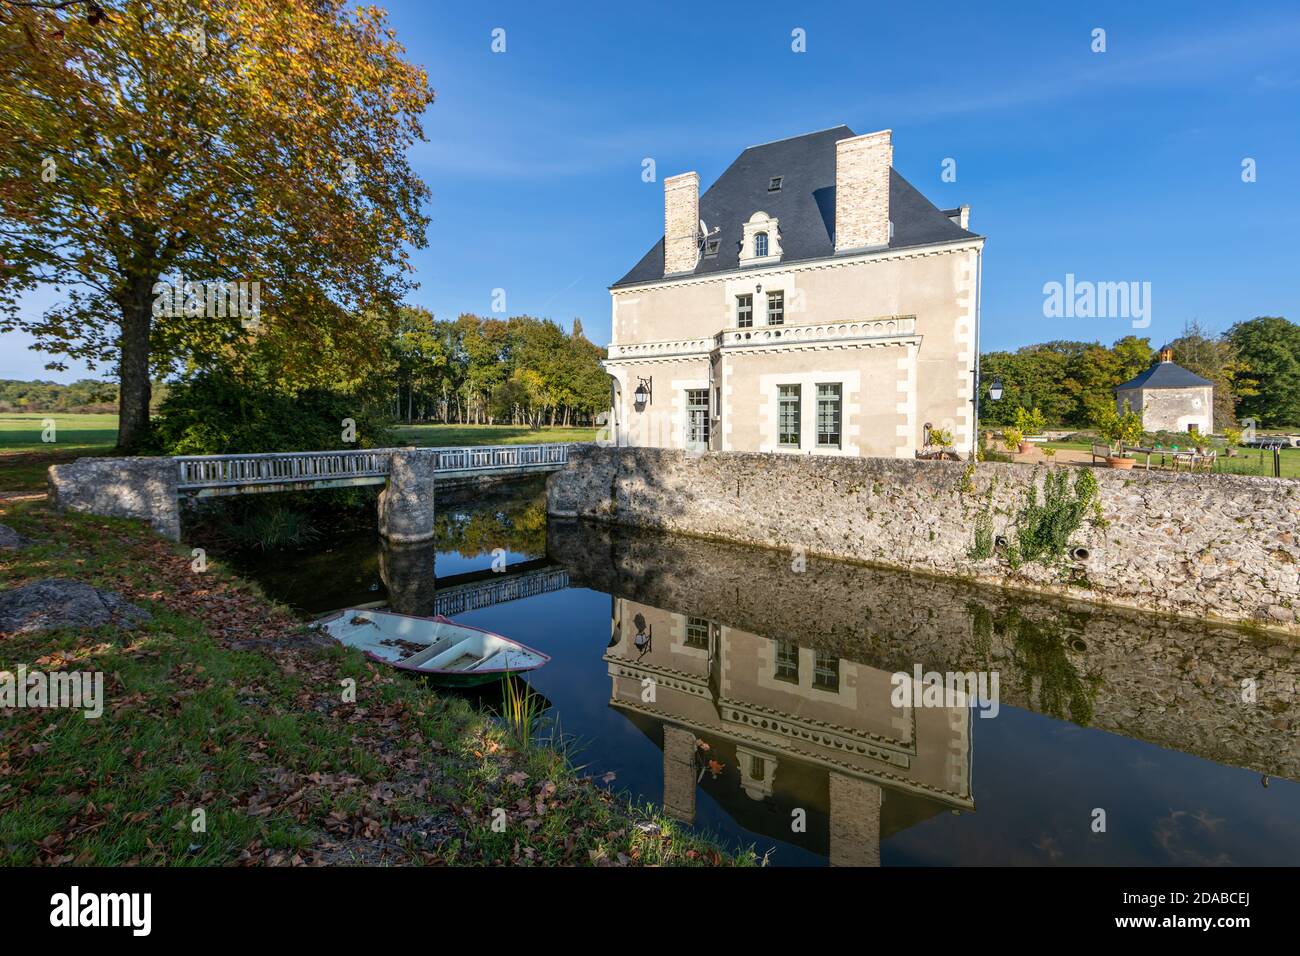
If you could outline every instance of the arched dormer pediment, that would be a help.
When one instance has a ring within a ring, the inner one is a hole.
[[[782,255],[778,220],[769,216],[765,211],[756,211],[744,225],[739,261],[740,266],[768,264],[780,262]]]

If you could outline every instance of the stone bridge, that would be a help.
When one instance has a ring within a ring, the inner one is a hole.
[[[373,485],[384,485],[378,500],[380,534],[390,541],[409,544],[432,538],[436,483],[444,480],[557,471],[566,465],[572,445],[565,443],[437,448],[387,448],[338,451],[170,457],[85,458],[49,468],[50,501],[59,509],[146,520],[165,537],[180,540],[180,501],[193,498]]]

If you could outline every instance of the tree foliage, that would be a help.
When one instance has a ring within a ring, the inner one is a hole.
[[[1233,325],[1226,336],[1235,350],[1239,362],[1234,374],[1242,397],[1239,411],[1242,417],[1253,417],[1260,426],[1300,425],[1300,327],[1281,317],[1259,317]]]
[[[993,352],[981,356],[980,424],[996,426],[1016,423],[1018,409],[1040,409],[1046,423],[1086,428],[1096,418],[1102,407],[1114,404],[1112,388],[1140,372],[1150,364],[1154,352],[1148,339],[1126,336],[1108,348],[1098,343],[1056,341],[1026,346],[1014,352]],[[1000,402],[992,402],[988,396],[988,384],[997,379],[1003,383],[1004,395]]]
[[[436,320],[425,310],[411,308],[402,312],[401,332],[393,339],[391,360],[397,387],[390,399],[395,415],[409,421],[432,420],[461,423],[564,424],[589,423],[609,405],[609,379],[599,364],[606,352],[586,339],[577,321],[569,334],[552,320],[519,315],[505,320],[464,314],[451,321]]]
[[[0,329],[27,328],[44,351],[117,366],[122,392],[119,445],[130,450],[146,439],[151,376],[169,371],[179,359],[210,369],[251,344],[278,355],[278,375],[303,389],[379,364],[397,303],[409,285],[408,248],[424,245],[426,187],[407,165],[406,149],[423,136],[419,117],[433,98],[424,70],[406,63],[381,10],[334,0],[125,0],[92,26],[79,8],[52,10],[6,7],[0,22],[0,267]],[[262,310],[255,329],[230,316],[154,314],[159,282],[260,281]],[[64,299],[36,319],[22,315],[20,297],[41,284],[64,290]]]

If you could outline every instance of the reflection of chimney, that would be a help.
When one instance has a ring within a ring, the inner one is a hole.
[[[835,220],[835,252],[886,246],[890,239],[890,172],[892,165],[892,134],[889,129],[841,140],[836,143]]]
[[[689,824],[694,822],[697,773],[695,763],[697,739],[693,731],[669,724],[664,724],[664,810],[670,816]]]
[[[1169,363],[1173,362],[1173,352],[1172,348],[1166,347],[1160,350],[1158,354],[1159,362],[1164,363]]]
[[[880,821],[883,792],[877,785],[832,771],[829,775],[830,861],[832,866],[876,867],[880,865]]]
[[[699,243],[699,178],[697,173],[692,171],[664,179],[664,276],[692,272],[698,263]]]

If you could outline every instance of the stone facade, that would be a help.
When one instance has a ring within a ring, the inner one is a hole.
[[[1213,388],[1208,385],[1182,388],[1120,389],[1116,391],[1117,409],[1122,412],[1126,404],[1133,411],[1141,415],[1144,427],[1147,431],[1192,432],[1208,435],[1214,432],[1213,407]]]
[[[892,131],[885,130],[838,141],[836,146],[835,246],[837,252],[886,246],[890,238],[890,170],[892,166]]]
[[[1300,481],[1242,476],[1096,470],[1104,527],[1085,522],[1072,543],[1087,550],[1076,560],[1052,564],[1028,563],[1012,569],[1002,551],[980,561],[971,556],[976,520],[985,515],[997,537],[1014,541],[1014,526],[1031,484],[1042,485],[1042,466],[728,453],[697,455],[662,449],[587,446],[574,450],[567,468],[548,479],[549,512],[821,555],[1167,613],[1238,622],[1250,621],[1300,634],[1300,547],[1295,530],[1300,514]]]
[[[178,467],[174,459],[166,457],[142,457],[138,458],[81,458],[70,463],[51,466],[48,472],[49,501],[58,509],[116,517],[142,519],[149,522],[156,532],[172,540],[180,540],[180,514],[178,502]]]
[[[708,396],[708,450],[778,450],[794,454],[884,455],[910,458],[924,443],[925,424],[951,431],[959,454],[972,451],[974,430],[973,393],[980,240],[936,249],[889,251],[827,261],[758,267],[743,274],[691,277],[673,283],[613,290],[613,339],[605,366],[616,382],[612,434],[619,445],[685,448],[689,429],[688,390]],[[798,447],[780,448],[775,407],[778,385],[801,384],[801,418],[810,434]],[[818,448],[811,429],[816,422],[818,384],[834,384],[840,387],[840,447]],[[781,291],[785,317],[781,327],[765,327],[766,292]],[[737,327],[736,302],[739,295],[753,295],[754,327]],[[650,383],[651,401],[637,408],[633,395],[642,379]]]

